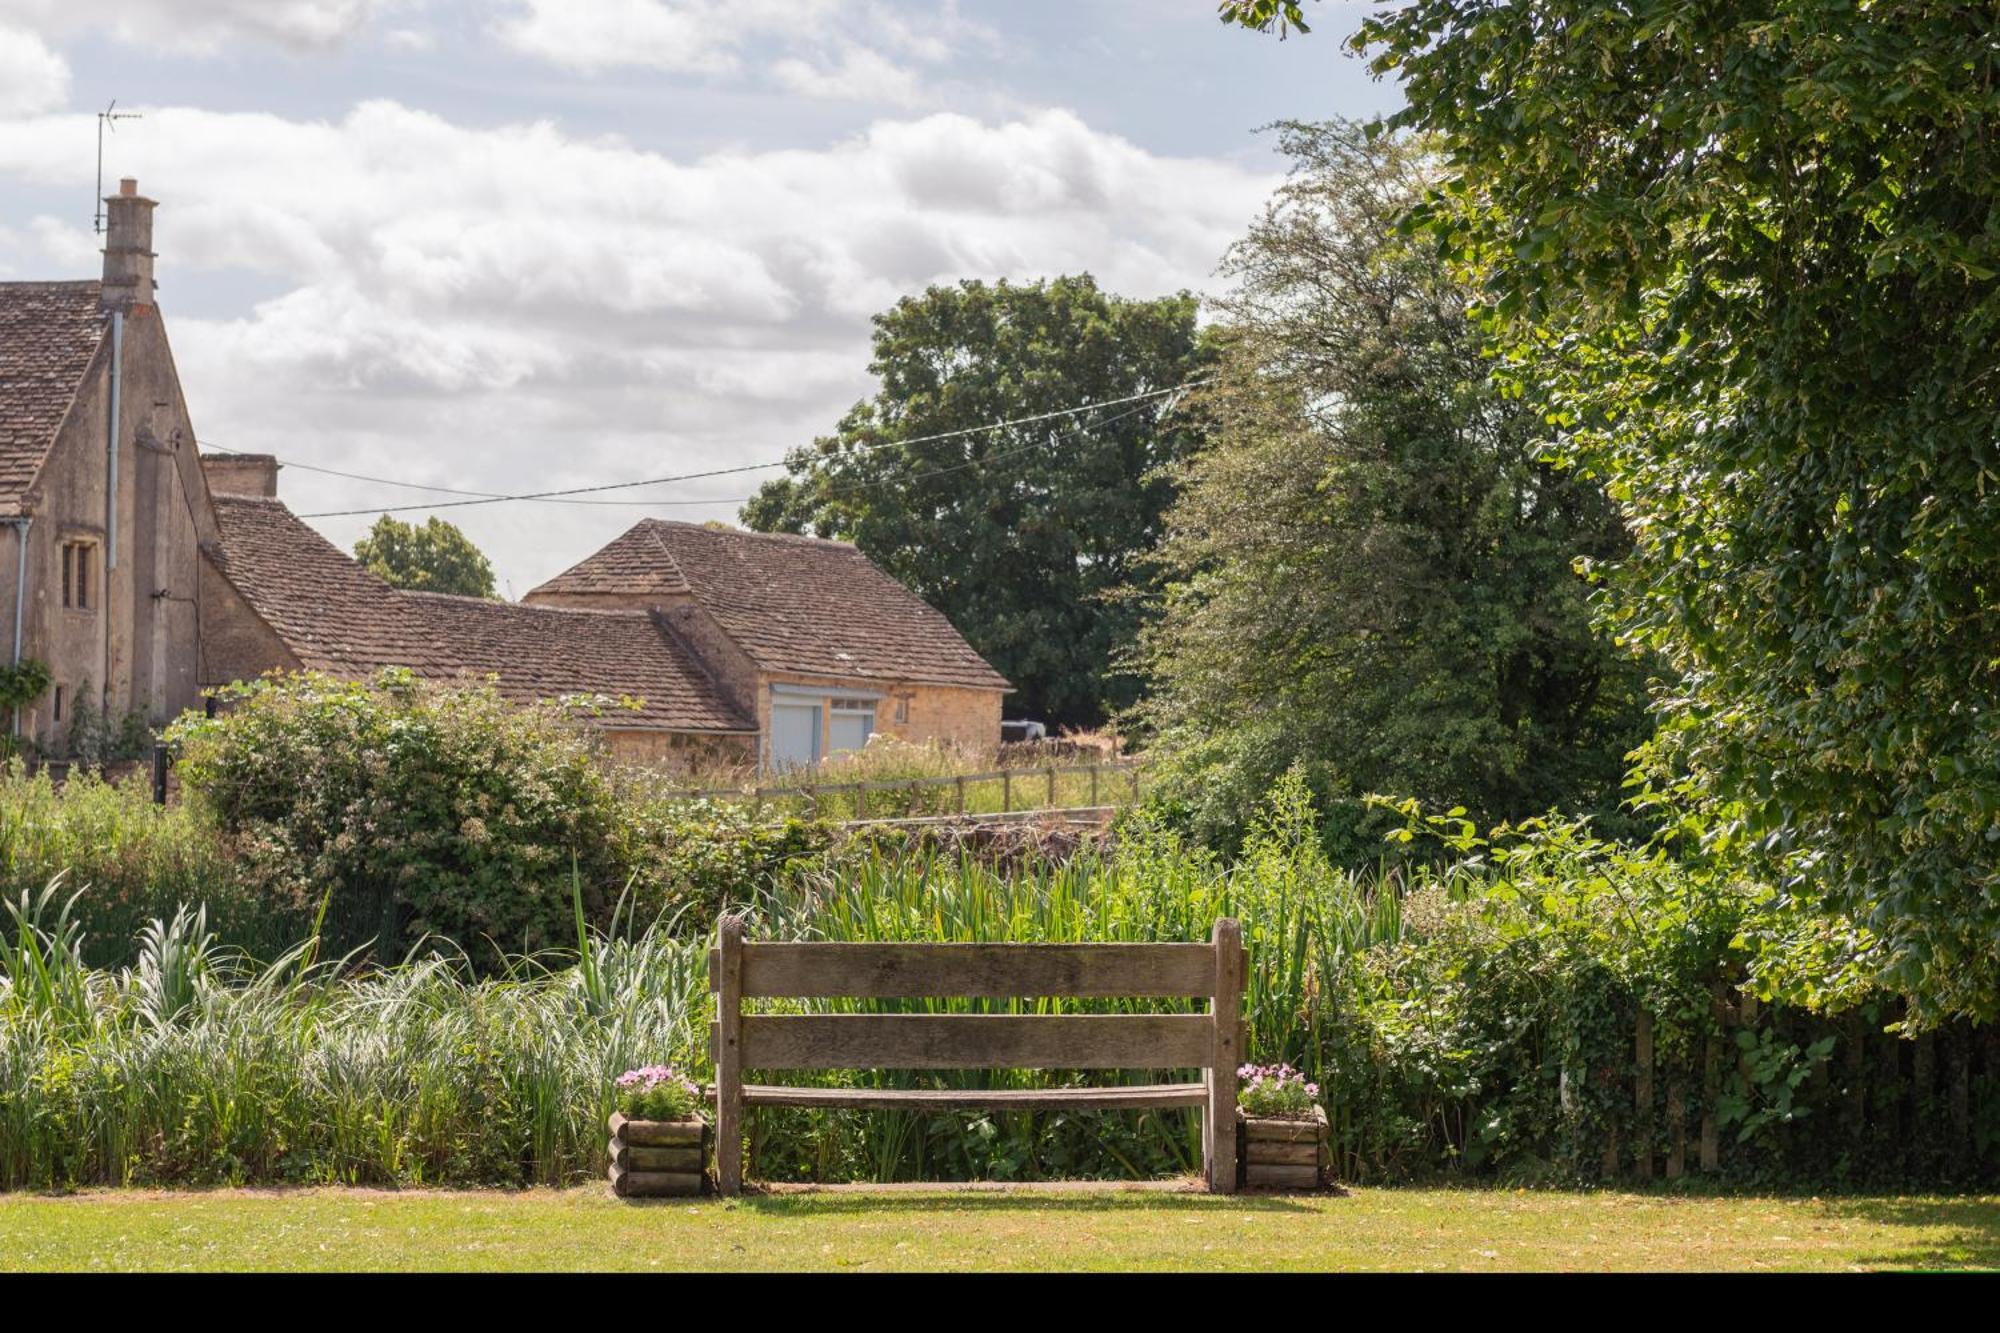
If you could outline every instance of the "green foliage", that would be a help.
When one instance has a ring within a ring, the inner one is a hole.
[[[136,708],[115,719],[103,711],[87,677],[76,691],[64,753],[68,759],[85,766],[100,767],[109,763],[136,760],[149,754],[154,741],[154,733],[144,711]]]
[[[1902,1039],[1880,1032],[1896,1013],[1878,992],[1835,1019],[1746,1004],[1734,983],[1748,955],[1735,941],[1768,901],[1758,887],[1645,850],[1607,844],[1563,820],[1483,834],[1459,817],[1395,808],[1411,840],[1442,840],[1451,864],[1386,880],[1340,871],[1323,854],[1303,780],[1280,782],[1239,857],[1226,861],[1138,818],[1111,850],[1004,872],[967,858],[866,848],[756,893],[749,904],[757,937],[841,941],[1138,941],[1204,939],[1218,914],[1245,923],[1250,1059],[1288,1065],[1319,1087],[1344,1175],[1370,1181],[1449,1173],[1523,1181],[1601,1180],[1607,1150],[1666,1152],[1674,1088],[1718,1115],[1721,1180],[1761,1184],[1989,1183],[2000,1176],[2000,1071],[1973,1032]],[[175,912],[146,927],[134,965],[116,973],[87,966],[70,898],[59,884],[20,896],[0,928],[0,1189],[111,1183],[327,1182],[428,1185],[562,1183],[600,1174],[619,1073],[661,1063],[707,1078],[707,938],[658,926],[640,932],[583,925],[581,884],[569,896],[576,953],[514,960],[484,977],[449,950],[376,969],[334,955],[316,938],[260,968],[218,944],[196,911]],[[860,1113],[763,1110],[755,1114],[753,1170],[772,1179],[1139,1177],[1196,1167],[1200,1134],[1193,1114]],[[889,1001],[875,1007],[944,1012],[1127,1012],[1188,1009],[1186,1000]],[[1042,1085],[1081,1077],[1057,1071],[856,1071],[805,1077],[862,1085]],[[1640,1012],[1653,1016],[1654,1102],[1634,1106],[1634,1039]],[[810,1007],[851,1011],[870,1002],[826,1001]]]
[[[1268,33],[1275,29],[1282,41],[1292,30],[1303,34],[1312,31],[1304,19],[1304,12],[1300,0],[1222,0],[1218,5],[1218,15],[1222,22]]]
[[[1374,859],[1381,832],[1360,804],[1368,791],[1408,792],[1434,804],[1466,803],[1484,823],[1560,808],[1616,821],[1627,753],[1647,735],[1644,665],[1594,629],[1577,559],[1613,560],[1630,547],[1616,510],[1598,484],[1544,463],[1541,418],[1494,387],[1461,287],[1435,256],[1400,239],[1396,227],[1435,169],[1415,142],[1335,123],[1276,127],[1293,173],[1222,267],[1234,290],[1219,302],[1219,378],[1194,400],[1214,443],[1180,467],[1181,488],[1158,559],[1168,579],[1164,613],[1143,639],[1153,694],[1140,710],[1168,761],[1154,790],[1207,841],[1233,839],[1276,776],[1300,762],[1329,811],[1328,844],[1344,859]]]
[[[11,712],[34,702],[46,692],[53,680],[52,673],[46,663],[31,657],[24,657],[19,662],[0,666],[0,705]]]
[[[847,539],[942,613],[1016,687],[1012,707],[1053,724],[1094,724],[1135,696],[1134,682],[1106,670],[1134,642],[1144,600],[1112,594],[1153,587],[1139,559],[1154,546],[1173,486],[1158,471],[1197,448],[1199,437],[1157,399],[993,431],[930,437],[1174,387],[1197,377],[1206,363],[1191,295],[1137,302],[1107,295],[1083,274],[1030,284],[966,282],[905,299],[875,318],[873,371],[882,388],[843,417],[835,433],[791,454],[788,476],[768,483],[743,511],[745,524],[762,531],[804,532]]]
[[[1639,541],[1609,587],[1621,632],[1665,655],[1683,684],[1663,699],[1665,723],[1652,759],[1658,782],[1704,804],[1715,849],[1743,852],[1787,894],[1872,932],[1882,974],[1919,1001],[1919,1016],[2000,1015],[2000,659],[1991,648],[2000,632],[2000,460],[1991,385],[2000,364],[2000,235],[1993,208],[2000,157],[1989,46],[2000,11],[1993,3],[1647,0],[1611,8],[1585,0],[1421,0],[1371,17],[1355,41],[1401,79],[1410,103],[1394,120],[1436,135],[1450,172],[1419,217],[1434,248],[1477,273],[1494,337],[1518,383],[1564,432],[1567,457],[1607,481]]]
[[[628,799],[613,836],[613,851],[619,863],[632,868],[631,904],[638,920],[667,919],[685,932],[701,932],[712,926],[722,911],[817,865],[832,841],[828,824],[788,815],[773,818],[746,805],[717,800]]]
[[[587,906],[602,913],[627,879],[617,856],[620,808],[587,732],[547,704],[525,707],[505,701],[489,686],[451,688],[419,680],[406,670],[387,670],[369,682],[347,682],[312,673],[228,687],[216,718],[187,715],[170,729],[187,798],[231,838],[250,875],[281,901],[303,905],[321,898],[388,894],[398,909],[401,939],[437,933],[492,963],[502,954],[535,952],[571,935],[569,892],[572,869],[581,877]]]
[[[433,515],[420,526],[384,514],[354,546],[357,560],[393,587],[490,599],[497,596],[493,571],[488,560],[457,526]]]
[[[62,897],[74,897],[70,916],[81,932],[83,957],[95,966],[129,962],[133,941],[150,918],[171,919],[180,903],[204,903],[215,932],[235,945],[269,957],[296,941],[309,923],[309,913],[262,895],[239,871],[223,840],[183,805],[155,806],[143,773],[112,784],[89,770],[72,770],[59,786],[44,769],[32,774],[17,760],[0,767],[0,899],[17,902],[53,882],[66,885]]]

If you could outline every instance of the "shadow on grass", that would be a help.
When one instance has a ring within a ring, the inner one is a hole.
[[[754,1212],[776,1216],[851,1213],[938,1212],[1045,1213],[1172,1213],[1212,1211],[1219,1208],[1268,1213],[1308,1213],[1312,1211],[1295,1199],[1273,1196],[1215,1196],[1193,1193],[1151,1192],[1018,1192],[927,1190],[902,1192],[790,1191],[783,1193],[745,1193],[737,1204]]]
[[[1925,1198],[1837,1197],[1823,1201],[1828,1215],[1895,1228],[1923,1229],[1946,1232],[1895,1252],[1862,1256],[1861,1263],[1900,1268],[1961,1268],[2000,1269],[2000,1198]]]

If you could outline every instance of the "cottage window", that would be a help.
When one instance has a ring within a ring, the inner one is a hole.
[[[61,723],[63,716],[64,688],[58,684],[54,690],[53,700],[54,722]]]
[[[87,610],[94,604],[94,542],[65,542],[62,547],[62,603],[65,608]]]

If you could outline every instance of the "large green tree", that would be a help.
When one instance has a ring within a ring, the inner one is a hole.
[[[1385,791],[1468,808],[1482,824],[1561,808],[1615,817],[1628,753],[1647,733],[1642,665],[1593,629],[1587,587],[1572,562],[1621,556],[1630,542],[1600,485],[1542,462],[1547,431],[1539,415],[1497,391],[1462,289],[1433,254],[1398,237],[1398,220],[1423,194],[1430,163],[1411,141],[1339,123],[1277,127],[1293,173],[1223,266],[1233,290],[1215,304],[1222,348],[1217,382],[1194,400],[1210,421],[1211,446],[1186,463],[1160,560],[1170,575],[1164,616],[1146,634],[1146,661],[1156,685],[1143,711],[1176,761],[1163,789],[1185,806],[1202,836],[1226,840],[1288,766],[1303,764],[1333,818],[1331,841],[1344,854],[1376,855],[1381,839],[1361,833],[1362,796]]]
[[[1932,1014],[2000,1010],[2000,342],[2000,4],[1962,0],[1512,0],[1415,0],[1367,20],[1356,42],[1401,79],[1409,105],[1394,121],[1436,135],[1449,168],[1435,202],[1419,216],[1431,244],[1478,275],[1493,334],[1521,386],[1562,425],[1572,461],[1604,477],[1629,516],[1639,544],[1611,587],[1626,632],[1666,654],[1685,684],[1667,699],[1657,770],[1707,805],[1711,846],[1747,852],[1795,903],[1838,910],[1865,929],[1871,959]]]
[[[788,476],[766,484],[741,515],[758,530],[803,532],[847,539],[948,617],[970,643],[1017,687],[1008,709],[1059,724],[1095,724],[1134,698],[1137,683],[1112,671],[1136,637],[1150,575],[1141,560],[1156,544],[1173,484],[1160,472],[1200,442],[1188,423],[1169,412],[1169,396],[1122,402],[1198,378],[1206,361],[1191,295],[1130,301],[1102,292],[1087,274],[1025,284],[969,281],[906,298],[876,318],[871,366],[882,387],[844,416],[835,432],[790,455]],[[1109,406],[993,430],[982,427],[1095,403]]]
[[[434,515],[421,524],[407,523],[384,514],[355,545],[356,559],[392,586],[412,590],[485,598],[496,597],[494,574],[486,556],[453,524]]]

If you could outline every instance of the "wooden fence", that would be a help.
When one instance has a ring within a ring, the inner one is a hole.
[[[1751,1150],[1774,1179],[1833,1174],[1859,1183],[1877,1181],[1967,1182],[1992,1179],[2000,1143],[2000,1028],[1957,1023],[1912,1037],[1882,1030],[1901,1015],[1900,1005],[1830,1018],[1760,1002],[1719,983],[1711,996],[1717,1029],[1675,1058],[1656,1048],[1654,1017],[1641,1009],[1633,1021],[1629,1067],[1563,1072],[1566,1080],[1582,1074],[1612,1094],[1613,1104],[1601,1145],[1600,1173],[1604,1179],[1675,1180],[1691,1175],[1751,1177],[1756,1168],[1738,1157]],[[1768,1043],[1789,1055],[1777,1078],[1758,1076]],[[1751,1146],[1740,1133],[1748,1117],[1763,1113],[1772,1120]],[[1789,1087],[1784,1069],[1801,1075]]]
[[[1001,768],[979,773],[856,782],[819,783],[810,779],[741,788],[680,789],[661,793],[667,799],[685,800],[704,799],[751,803],[760,813],[766,805],[801,800],[814,815],[820,814],[823,802],[851,796],[856,821],[896,818],[893,813],[870,814],[870,795],[895,794],[908,806],[919,792],[939,791],[949,795],[949,808],[936,813],[961,816],[973,813],[1006,815],[1059,811],[1106,811],[1140,799],[1142,761],[1126,759],[1086,765]],[[969,789],[994,782],[1000,784],[1000,810],[970,810]],[[1085,800],[1076,806],[1059,803],[1059,786],[1072,777],[1086,780]],[[1016,810],[1017,790],[1030,802],[1039,793],[1043,799],[1040,804],[1025,804]],[[876,800],[877,808],[893,803]]]

